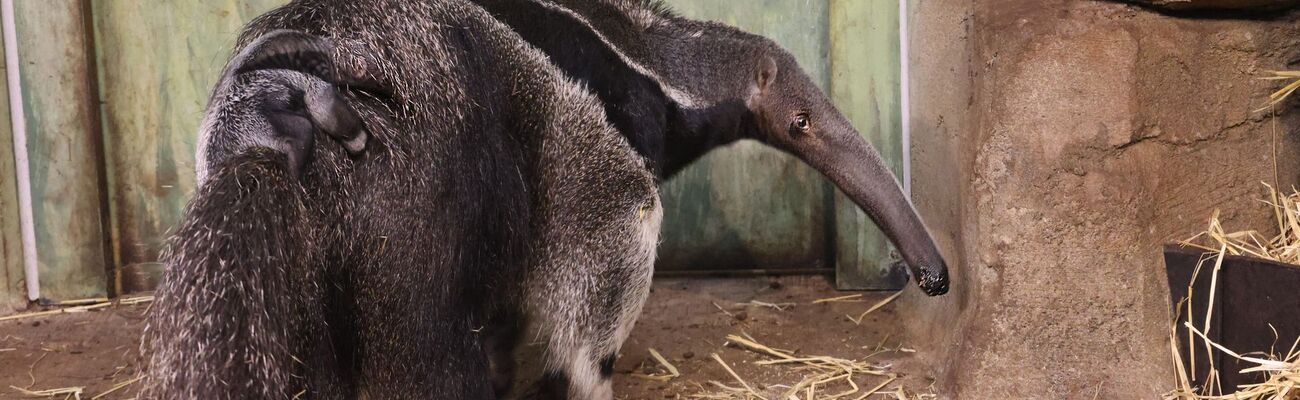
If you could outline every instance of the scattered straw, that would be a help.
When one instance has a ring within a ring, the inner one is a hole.
[[[66,307],[51,310],[11,315],[10,316],[0,317],[0,322],[40,317],[53,315],[85,312],[109,307],[115,304],[112,300],[102,299],[95,299],[77,300],[54,303],[54,306]],[[116,304],[124,305],[132,305],[151,302],[154,300],[154,296],[139,296],[141,297],[124,298],[117,301]]]
[[[711,357],[719,364],[738,382],[744,387],[744,392],[745,398],[752,396],[756,398],[763,399],[749,384],[749,383],[742,378],[716,353],[712,353]],[[730,387],[714,382],[715,385],[729,391],[739,391],[734,388]]]
[[[861,321],[869,314],[883,307],[893,301],[900,296],[904,292],[900,291],[879,302],[868,309],[861,314],[857,318],[849,317],[849,319],[856,325],[860,325]]]
[[[715,302],[713,302],[712,305],[724,314],[731,318],[734,318],[735,316],[734,314],[728,311],[721,306]]]
[[[1277,235],[1268,238],[1254,230],[1227,232],[1222,225],[1219,216],[1220,212],[1216,209],[1211,215],[1207,230],[1180,242],[1184,246],[1197,248],[1209,252],[1217,252],[1221,249],[1229,255],[1255,257],[1290,264],[1300,264],[1300,191],[1293,191],[1288,195],[1283,195],[1271,185],[1264,183],[1270,192],[1269,199],[1262,202],[1273,208],[1278,231]]]
[[[666,375],[654,374],[644,374],[640,373],[632,374],[633,377],[661,382],[667,382],[681,375],[678,369],[665,358],[656,350],[652,348],[647,349],[654,360],[655,359],[663,368],[667,373]]]
[[[632,373],[628,375],[635,378],[651,381],[660,382],[667,382],[672,380],[674,378],[670,375],[657,375],[641,373]]]
[[[1300,89],[1300,71],[1264,71],[1268,75],[1260,79],[1269,80],[1290,80],[1291,82],[1269,96],[1269,101],[1267,105],[1257,111],[1264,111],[1282,102],[1298,89]]]
[[[151,302],[155,300],[155,296],[149,295],[145,296],[142,296],[126,298],[119,299],[119,304],[124,305],[134,305],[138,304]]]
[[[752,363],[757,366],[780,368],[793,372],[800,372],[804,375],[798,382],[788,385],[773,385],[766,388],[782,390],[776,396],[766,397],[728,365],[715,352],[712,356],[740,386],[733,386],[714,381],[710,383],[715,390],[691,396],[698,399],[737,400],[761,399],[766,400],[807,400],[864,399],[874,394],[884,394],[883,389],[897,380],[897,375],[889,372],[886,368],[860,360],[852,360],[828,356],[803,356],[787,350],[778,349],[761,343],[747,335],[728,335],[725,340],[733,346],[764,356],[768,359]],[[864,379],[879,379],[883,381],[865,388],[860,385]]]
[[[792,308],[797,304],[793,303],[771,303],[755,300],[748,303],[744,303],[740,305],[746,305],[760,307],[770,308],[774,309],[778,311],[785,311],[790,308]]]
[[[65,307],[72,306],[78,306],[96,304],[102,303],[109,302],[110,298],[90,298],[88,299],[70,300],[55,302],[50,305],[57,306]]]
[[[45,398],[59,396],[80,400],[84,391],[84,387],[70,387],[41,390],[30,390],[10,385],[10,388],[19,392],[28,397],[43,397]]]
[[[137,377],[117,384],[107,390],[92,397],[90,400],[96,400],[101,398],[109,394],[113,393],[133,384],[141,380],[144,376],[137,376]]]
[[[678,369],[672,364],[665,359],[658,351],[653,348],[648,348],[649,352],[653,358],[663,366],[669,373],[673,377],[678,377],[681,375]]]
[[[811,303],[816,304],[836,302],[857,302],[861,301],[863,294],[855,294],[851,295],[841,296],[836,297],[826,298],[816,300]]]
[[[38,312],[19,314],[4,317],[0,317],[0,322],[39,317],[46,316],[69,313],[75,313],[84,312],[107,307],[113,303],[106,302],[97,304],[78,306]]]

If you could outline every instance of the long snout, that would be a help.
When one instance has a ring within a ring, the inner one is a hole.
[[[947,266],[932,238],[899,184],[876,150],[854,130],[850,128],[835,132],[827,132],[819,145],[797,150],[794,153],[827,177],[877,224],[898,249],[921,289],[930,296],[946,294],[949,288]]]

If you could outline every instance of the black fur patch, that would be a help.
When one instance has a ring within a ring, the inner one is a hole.
[[[567,399],[569,390],[570,383],[568,377],[559,372],[547,372],[537,381],[535,395],[526,398],[533,399]]]
[[[600,361],[599,367],[601,376],[606,379],[608,379],[612,377],[614,371],[614,367],[617,357],[616,355],[609,355]]]
[[[655,80],[642,74],[623,61],[615,50],[603,42],[598,35],[582,22],[565,13],[548,8],[535,1],[475,0],[502,22],[510,26],[527,42],[547,54],[553,63],[571,77],[581,81],[591,89],[603,103],[607,119],[624,136],[638,153],[650,161],[652,170],[659,175],[664,157],[665,134],[668,129],[671,111],[675,106]]]

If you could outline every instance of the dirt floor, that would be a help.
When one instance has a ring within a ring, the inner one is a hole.
[[[881,388],[892,395],[871,398],[895,398],[892,393],[902,387],[910,398],[932,393],[933,381],[913,357],[913,349],[925,343],[911,343],[897,335],[900,319],[891,303],[867,315],[860,325],[850,320],[888,297],[891,293],[867,293],[853,301],[813,304],[815,300],[855,294],[835,291],[823,277],[788,277],[732,279],[658,279],[642,317],[616,365],[616,392],[621,399],[688,398],[715,391],[710,380],[736,387],[742,386],[710,356],[715,353],[756,390],[771,398],[809,373],[789,367],[763,366],[754,363],[769,358],[725,344],[727,335],[747,333],[763,345],[792,351],[799,356],[828,356],[869,362],[898,375],[898,379]],[[29,398],[19,389],[40,390],[68,387],[84,387],[82,398],[89,399],[138,376],[141,365],[137,346],[147,306],[137,305],[90,312],[0,322],[0,399]],[[665,382],[636,376],[664,374],[663,368],[651,357],[648,348],[654,348],[680,371],[681,376]],[[133,399],[138,384],[130,384],[99,399]],[[885,382],[886,378],[858,375],[855,381],[864,391]],[[818,387],[819,394],[846,391],[849,386]],[[535,359],[525,361],[525,371],[536,365]]]

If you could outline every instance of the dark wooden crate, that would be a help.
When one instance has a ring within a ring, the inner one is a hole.
[[[1218,276],[1213,315],[1207,336],[1217,343],[1240,354],[1258,352],[1285,355],[1300,335],[1300,266],[1278,263],[1251,257],[1226,256]],[[1192,285],[1195,297],[1192,301],[1192,320],[1197,329],[1202,329],[1208,303],[1214,264],[1214,259],[1201,250],[1170,245],[1164,251],[1172,307],[1176,307],[1188,295],[1188,288],[1198,264],[1203,257],[1208,257]],[[1240,370],[1254,365],[1216,351],[1212,361],[1220,373],[1221,386],[1225,392],[1232,392],[1238,385],[1261,382],[1265,379],[1263,373],[1241,374]],[[1197,340],[1195,349],[1197,357],[1196,371],[1188,371],[1195,385],[1203,384],[1209,365],[1202,341]],[[1188,319],[1186,305],[1173,310],[1175,314],[1181,313],[1178,323],[1178,347],[1188,365],[1188,330],[1181,324]]]

